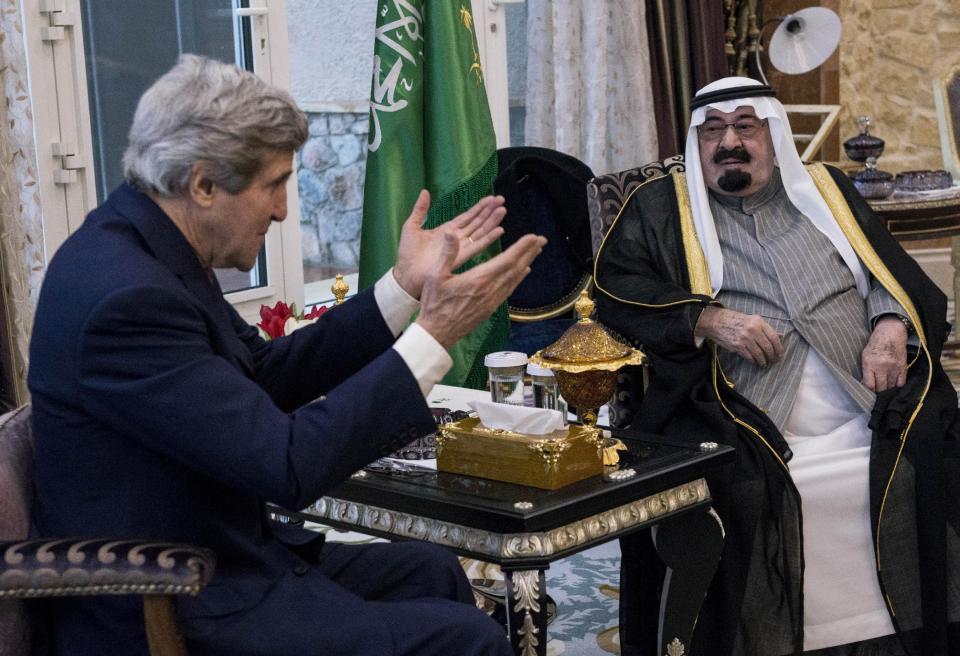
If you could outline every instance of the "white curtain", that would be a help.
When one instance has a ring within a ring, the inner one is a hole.
[[[45,261],[41,210],[36,158],[37,151],[27,71],[21,0],[0,0],[0,52],[0,83],[3,95],[0,108],[0,281],[3,285],[0,301],[5,305],[6,331],[13,342],[8,349],[12,358],[16,403],[28,401],[26,382],[29,341],[36,302],[45,268]],[[34,3],[25,0],[25,5],[35,12]]]
[[[596,175],[624,170],[657,159],[658,153],[645,16],[645,3],[639,0],[528,0],[527,29],[527,80],[525,138],[527,145],[547,147],[567,153],[586,162]]]

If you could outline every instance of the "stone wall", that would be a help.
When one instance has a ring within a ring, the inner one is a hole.
[[[960,65],[960,6],[956,0],[842,0],[840,7],[843,35],[840,47],[840,99],[845,109],[841,116],[840,133],[842,141],[858,133],[854,118],[865,113],[872,117],[871,133],[887,141],[885,151],[880,161],[880,168],[892,172],[915,169],[939,169],[943,166],[932,83]]]
[[[308,112],[310,137],[296,157],[300,202],[302,250],[305,267],[334,267],[342,271],[355,269],[358,263],[368,125],[368,113],[328,113]]]

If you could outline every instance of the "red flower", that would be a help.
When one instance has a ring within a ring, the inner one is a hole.
[[[297,323],[309,320],[315,320],[327,311],[328,307],[316,305],[306,316],[295,304],[288,305],[282,301],[278,301],[272,308],[261,304],[260,313],[261,321],[257,325],[268,338],[273,339],[284,336],[286,332],[286,325],[289,319],[293,318],[291,331],[303,324]]]
[[[303,319],[314,319],[319,317],[326,312],[328,308],[324,306],[315,305],[312,310],[308,313],[304,315]]]
[[[284,335],[284,325],[286,321],[292,314],[291,308],[281,301],[277,301],[273,308],[261,304],[260,312],[261,322],[257,324],[271,339],[279,337]]]

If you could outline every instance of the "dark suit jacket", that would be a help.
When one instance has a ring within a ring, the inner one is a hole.
[[[241,612],[250,634],[249,651],[286,604],[311,604],[308,590],[331,585],[307,567],[301,556],[319,549],[311,532],[277,537],[277,528],[264,515],[264,500],[299,510],[367,463],[434,429],[431,414],[408,367],[391,347],[394,340],[369,289],[288,337],[266,342],[225,302],[184,237],[160,208],[146,196],[122,184],[63,245],[50,262],[39,301],[31,346],[29,379],[36,434],[34,529],[39,536],[126,536],[188,542],[212,548],[219,558],[213,582],[200,596],[180,601],[180,612],[198,652],[218,651],[215,618]],[[145,652],[142,613],[137,599],[116,598],[108,600],[60,602],[55,610],[58,650],[65,653],[128,654]],[[376,630],[358,643],[357,653],[375,653]],[[337,628],[336,609],[318,607],[315,613]]]

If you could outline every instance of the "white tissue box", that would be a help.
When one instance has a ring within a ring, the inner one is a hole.
[[[548,489],[555,489],[589,477],[603,474],[602,454],[598,444],[599,431],[578,425],[572,425],[565,429],[542,435],[530,435],[498,429],[489,429],[482,426],[478,418],[472,417],[441,426],[436,437],[438,470]]]

